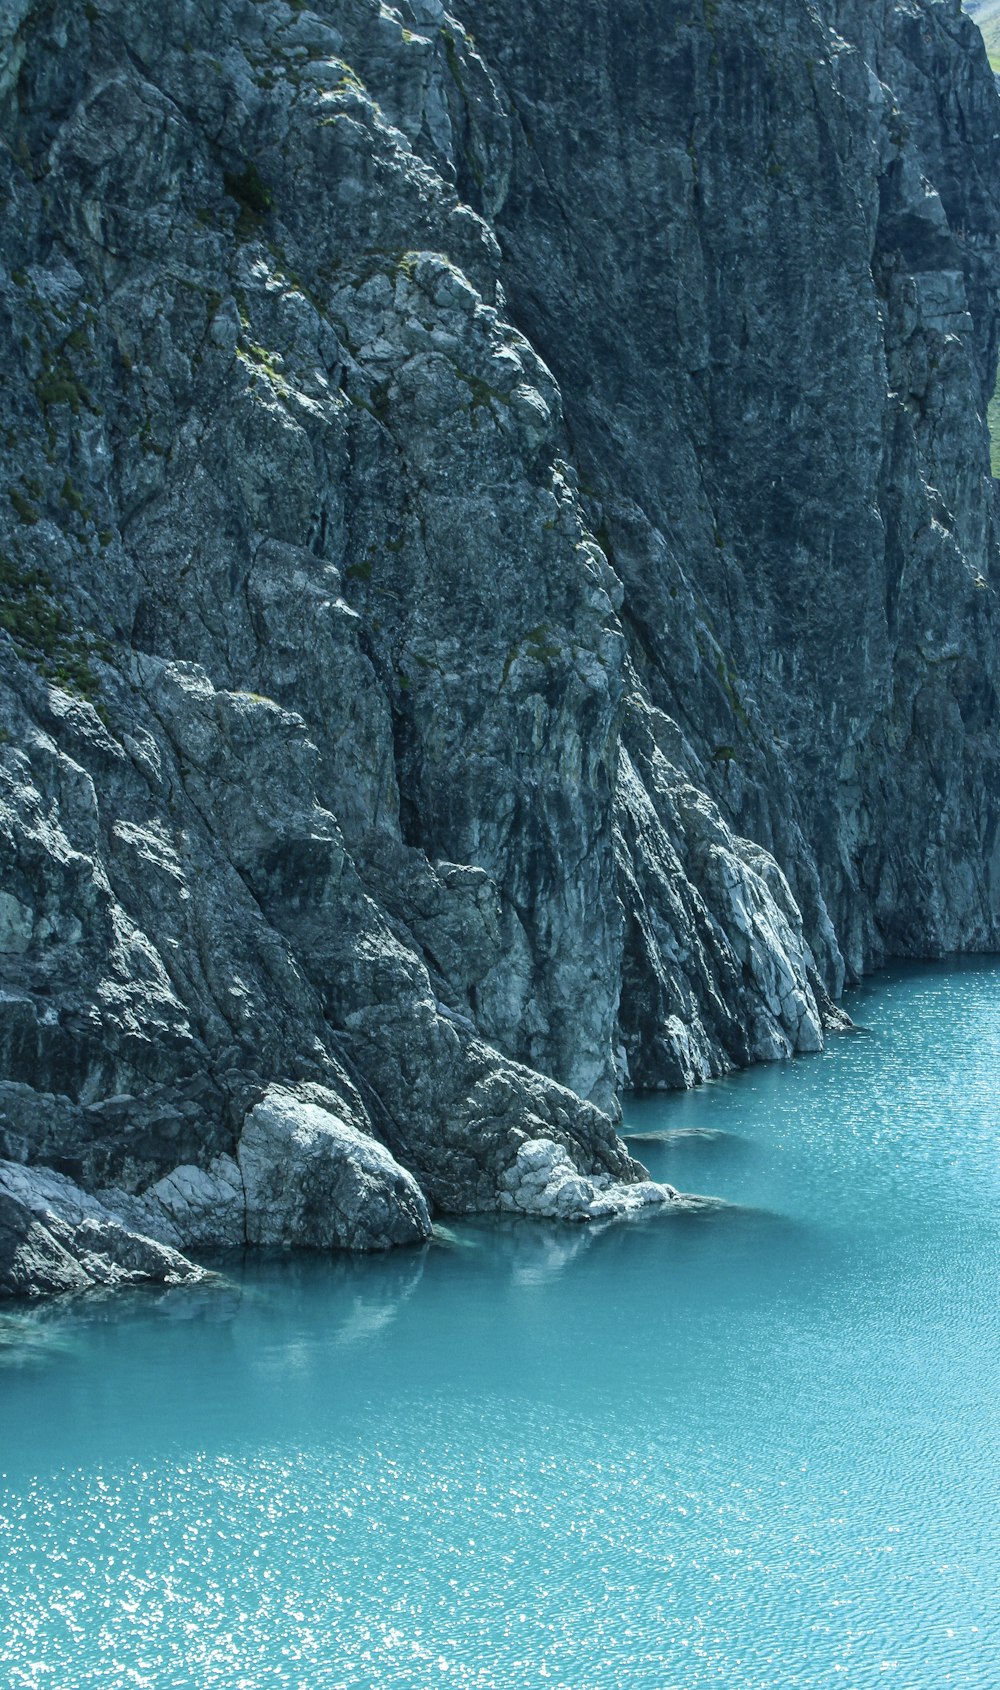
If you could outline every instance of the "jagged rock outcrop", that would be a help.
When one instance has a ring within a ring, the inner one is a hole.
[[[0,1162],[0,1298],[151,1284],[170,1285],[195,1282],[204,1277],[202,1270],[161,1242],[131,1231],[112,1210],[64,1177],[48,1170]]]
[[[952,0],[673,0],[659,7],[487,0],[459,21],[434,0],[226,0],[219,5],[10,0],[0,7],[0,307],[5,411],[0,448],[0,1156],[76,1180],[136,1231],[178,1249],[267,1239],[371,1246],[425,1236],[430,1212],[510,1207],[575,1217],[625,1211],[652,1194],[612,1127],[620,1085],[686,1085],[739,1064],[818,1049],[844,985],[886,957],[998,942],[997,553],[984,412],[995,375],[1000,216],[997,95],[975,30]]]

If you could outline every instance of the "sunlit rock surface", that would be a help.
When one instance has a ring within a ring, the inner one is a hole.
[[[47,1170],[0,1162],[0,1296],[26,1296],[150,1284],[172,1285],[201,1279],[203,1271],[162,1242],[130,1231],[118,1215],[64,1177]]]
[[[277,1245],[291,1238],[318,1248],[375,1249],[426,1241],[432,1231],[427,1206],[418,1184],[382,1146],[334,1113],[325,1098],[303,1097],[273,1088],[248,1116],[239,1143],[238,1158],[245,1196],[247,1243]]]
[[[183,1249],[258,1240],[369,1245],[424,1236],[430,1213],[523,1206],[525,1145],[552,1144],[559,1190],[644,1189],[613,1128],[619,1087],[688,1085],[739,1065],[819,1049],[844,985],[886,957],[998,944],[997,554],[985,415],[995,376],[1000,226],[1000,107],[977,31],[952,0],[670,0],[660,5],[485,0],[455,17],[432,0],[179,3],[0,5],[0,328],[5,404],[0,440],[0,1155],[121,1196],[133,1225]],[[324,1177],[357,1179],[346,1223],[294,1133],[253,1175],[268,1222],[253,1222],[245,1171],[268,1096],[318,1096],[331,1117]]]

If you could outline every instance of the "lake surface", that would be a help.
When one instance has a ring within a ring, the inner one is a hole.
[[[872,1032],[834,1040],[826,1054],[628,1107],[635,1151],[657,1176],[732,1204],[713,1213],[591,1228],[463,1222],[427,1251],[370,1260],[237,1262],[226,1285],[53,1305],[25,1317],[0,1316],[0,1684],[16,1689],[392,1690],[445,1685],[460,1690],[784,1690],[796,1686],[922,1690],[1000,1686],[1000,1326],[997,1309],[1000,1172],[1000,964],[993,962],[887,972],[848,1005]]]

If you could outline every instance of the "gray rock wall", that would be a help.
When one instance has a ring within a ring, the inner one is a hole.
[[[500,6],[482,6],[476,36],[509,89],[515,144],[506,197],[496,219],[514,311],[559,374],[592,520],[626,588],[624,619],[642,686],[687,741],[675,762],[715,799],[730,825],[772,851],[789,879],[824,986],[833,994],[891,954],[923,954],[996,943],[996,540],[984,421],[996,371],[998,129],[995,92],[978,36],[955,4],[680,4],[552,9],[528,0],[513,31]],[[642,1029],[662,961],[644,928],[632,947],[633,980],[622,1014]],[[662,1066],[642,1051],[632,1073],[655,1082]]]
[[[888,956],[997,944],[996,544],[984,414],[996,362],[999,109],[977,33],[950,0],[579,4],[483,0],[459,21],[433,0],[294,3],[22,0],[0,8],[0,333],[5,404],[0,444],[0,1157],[52,1168],[95,1192],[137,1233],[182,1248],[284,1235],[293,1242],[377,1245],[425,1236],[430,1210],[516,1207],[563,1216],[626,1211],[654,1196],[613,1132],[620,1085],[670,1086],[820,1046],[844,984]],[[276,1131],[275,1097],[334,1124]]]

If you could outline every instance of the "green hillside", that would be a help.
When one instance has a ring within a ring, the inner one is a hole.
[[[987,418],[991,444],[991,470],[994,478],[1000,480],[1000,372],[998,372],[998,380],[994,395],[988,406]]]
[[[994,478],[1000,480],[1000,387],[989,404],[987,415],[991,446],[991,471]]]
[[[1000,73],[1000,0],[965,0],[964,9],[975,19],[983,35],[990,63],[995,72]]]
[[[964,8],[977,23],[982,33],[990,63],[994,71],[1000,75],[1000,0],[963,0]],[[994,478],[1000,480],[1000,369],[993,398],[989,404],[987,416],[991,442],[991,467]]]

